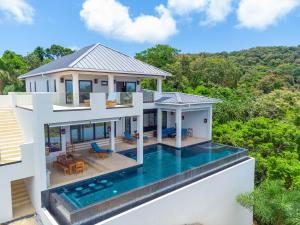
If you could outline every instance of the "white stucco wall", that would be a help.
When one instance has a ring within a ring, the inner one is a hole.
[[[200,111],[183,112],[182,115],[184,118],[182,121],[182,128],[192,128],[194,137],[209,138],[209,111],[207,110],[198,110]],[[204,119],[207,119],[207,123],[204,123]]]
[[[11,188],[11,182],[17,180],[34,176],[34,165],[32,162],[33,148],[33,144],[31,143],[29,144],[25,144],[21,145],[22,161],[23,162],[8,165],[0,167],[0,187],[1,185],[0,194],[0,223],[6,222],[13,219],[12,205]]]
[[[127,211],[97,224],[100,225],[173,225],[182,225],[192,223],[200,223],[204,225],[252,225],[252,213],[239,205],[236,201],[236,196],[241,193],[248,192],[254,189],[254,158],[244,162],[203,179],[156,199]]]

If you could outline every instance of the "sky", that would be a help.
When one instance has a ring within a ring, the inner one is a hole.
[[[8,49],[24,55],[32,51],[36,46],[48,47],[52,44],[58,44],[75,50],[94,43],[100,43],[132,56],[139,52],[156,44],[169,44],[185,53],[233,51],[259,46],[272,46],[277,45],[294,46],[300,44],[300,0],[50,0],[0,0],[0,54]]]

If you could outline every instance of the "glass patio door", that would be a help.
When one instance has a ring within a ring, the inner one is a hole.
[[[85,100],[89,100],[90,98],[90,93],[92,93],[92,81],[88,80],[80,80],[79,83],[79,101],[80,103],[84,103]]]
[[[73,102],[73,84],[72,80],[66,80],[65,83],[65,88],[66,100],[66,104],[72,104]]]

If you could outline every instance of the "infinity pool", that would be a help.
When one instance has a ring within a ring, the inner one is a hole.
[[[208,163],[245,150],[237,148],[224,145],[216,144],[210,142],[203,144],[199,144],[183,148],[179,150],[175,148],[160,144],[144,147],[144,163],[142,166],[126,169],[73,184],[65,186],[56,190],[56,193],[69,202],[76,208],[78,209],[97,202],[102,201],[129,191],[158,181],[165,178]],[[122,153],[124,155],[131,158],[136,159],[136,150],[129,150]]]

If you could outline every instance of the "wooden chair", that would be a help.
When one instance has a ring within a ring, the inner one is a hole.
[[[82,161],[77,161],[75,164],[75,170],[76,174],[80,172],[82,172],[83,174],[85,167],[85,163]]]

